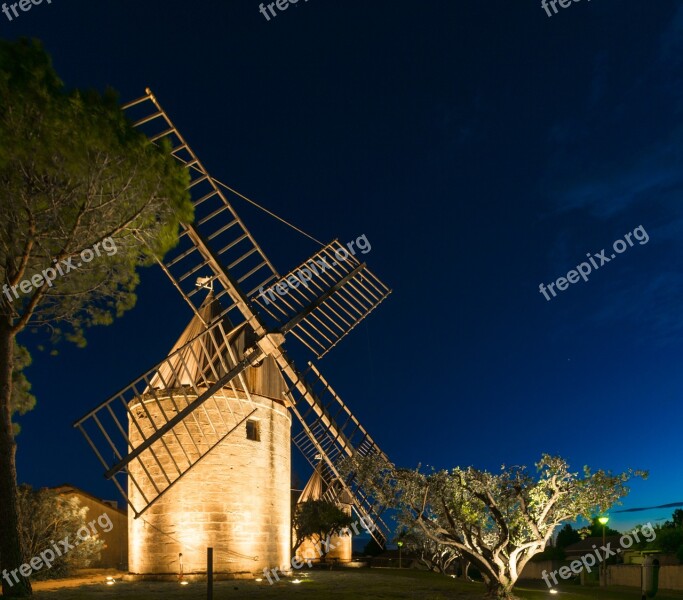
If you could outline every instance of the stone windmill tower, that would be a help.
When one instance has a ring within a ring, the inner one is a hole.
[[[184,574],[205,570],[207,546],[215,549],[214,568],[217,573],[245,574],[253,572],[255,564],[284,565],[289,559],[291,415],[284,403],[285,382],[274,360],[267,356],[259,365],[248,367],[238,381],[220,388],[179,434],[166,439],[167,452],[158,458],[162,469],[169,471],[185,458],[184,452],[196,453],[191,440],[213,435],[214,423],[223,424],[224,419],[234,414],[242,426],[219,444],[187,474],[182,483],[169,490],[143,518],[129,520],[129,569],[131,573],[162,575],[179,571],[181,563]],[[161,366],[144,394],[130,404],[129,434],[133,447],[152,435],[156,426],[164,423],[164,416],[176,412],[172,390],[197,388],[204,389],[241,360],[250,343],[246,327],[239,328],[221,344],[215,339],[207,340],[212,355],[202,355],[200,336],[205,330],[204,322],[212,322],[220,311],[217,301],[210,294],[170,352],[171,360]],[[143,461],[131,463],[128,491],[131,502],[136,505],[155,494],[155,480],[144,472],[154,468],[154,459],[149,456],[151,467]],[[174,356],[180,350],[184,356]]]
[[[382,509],[352,477],[343,478],[338,469],[339,461],[354,454],[386,457],[313,363],[303,373],[282,348],[286,338],[294,338],[320,359],[388,296],[390,290],[345,247],[334,240],[286,276],[280,276],[228,201],[231,190],[210,176],[149,89],[146,95],[123,108],[153,143],[169,140],[174,157],[187,168],[192,179],[189,188],[195,207],[195,223],[183,224],[178,247],[159,264],[193,312],[191,321],[166,358],[75,423],[105,469],[105,474],[126,498],[131,516],[129,553],[131,573],[159,577],[206,573],[204,554],[209,547],[215,550],[216,573],[236,576],[290,563],[290,449],[292,443],[306,457],[325,487],[325,499],[347,503],[355,515],[374,525],[372,534],[381,546],[390,531],[381,518]]]
[[[353,499],[344,492],[337,493],[330,489],[322,474],[322,461],[314,470],[309,480],[297,500],[297,504],[312,500],[324,500],[330,498],[335,498],[335,504],[348,515],[352,514]],[[352,538],[350,530],[346,535],[334,535],[330,537],[329,550],[326,556],[326,560],[338,560],[342,562],[352,561]],[[297,553],[300,557],[313,558],[312,562],[319,562],[320,552],[320,540],[307,538],[302,543]]]

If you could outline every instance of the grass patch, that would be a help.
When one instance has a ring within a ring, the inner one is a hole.
[[[337,600],[382,599],[426,600],[481,599],[485,591],[482,584],[462,582],[452,578],[423,571],[384,569],[342,569],[333,571],[321,571],[313,570],[297,574],[302,583],[293,585],[292,579],[283,579],[271,586],[266,579],[262,582],[244,580],[215,582],[215,599],[287,600],[292,599],[317,600],[321,598]],[[43,600],[201,600],[206,598],[206,583],[196,583],[184,586],[175,583],[147,582],[118,582],[112,586],[107,586],[103,575],[80,580],[55,581],[36,584],[35,599]],[[559,587],[561,594],[551,595],[544,583],[523,583],[516,590],[516,594],[525,600],[549,600],[553,598],[564,600],[641,600],[640,592],[631,588],[605,590],[568,585]],[[683,600],[683,592],[660,592],[655,600]]]

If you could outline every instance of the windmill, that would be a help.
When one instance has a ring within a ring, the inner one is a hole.
[[[193,312],[192,320],[167,357],[75,423],[105,469],[105,477],[111,480],[126,499],[134,519],[128,529],[141,539],[143,529],[162,530],[178,552],[177,562],[189,571],[186,547],[192,547],[193,533],[200,526],[193,522],[178,528],[162,506],[171,494],[176,504],[189,502],[186,482],[194,480],[194,492],[200,496],[213,486],[211,481],[202,481],[207,465],[214,463],[211,477],[223,477],[231,468],[229,453],[218,456],[221,448],[233,446],[251,451],[258,446],[244,446],[243,439],[259,442],[263,423],[274,447],[280,443],[281,463],[289,478],[289,450],[282,449],[283,432],[294,422],[291,440],[325,482],[326,500],[350,499],[354,515],[376,525],[372,535],[383,546],[390,531],[381,517],[383,509],[351,476],[344,478],[337,469],[341,460],[354,454],[386,457],[312,361],[302,371],[282,348],[286,337],[293,337],[320,359],[388,296],[391,290],[337,240],[326,245],[303,264],[281,277],[227,199],[238,193],[212,178],[149,89],[144,96],[124,106],[127,114],[152,143],[170,142],[173,155],[191,174],[189,188],[195,209],[195,223],[182,225],[179,244],[159,265]],[[278,520],[287,524],[277,528],[281,556],[288,552],[283,532],[289,532],[289,486],[287,482],[287,508],[279,501]],[[255,561],[259,556],[247,556],[255,546],[243,540],[242,553],[231,550],[233,562]],[[172,573],[176,568],[169,557],[157,571]],[[260,475],[277,478],[279,471],[272,465]],[[241,476],[250,478],[249,464],[241,466]],[[265,423],[254,417],[268,409]],[[259,530],[260,537],[275,535],[272,531]],[[233,537],[241,531],[242,524],[231,530]]]
[[[329,545],[324,549],[329,551],[326,556],[326,560],[331,559],[335,561],[351,561],[353,552],[351,536],[341,532],[331,534]],[[315,501],[323,499],[327,490],[321,473],[322,459],[314,470],[310,478],[297,499],[297,507],[308,501]],[[315,539],[315,536],[299,540],[295,530],[293,536],[299,545],[298,555],[315,557],[323,553],[319,550],[322,541]],[[347,515],[351,514],[352,499],[343,492],[337,499],[337,507]]]

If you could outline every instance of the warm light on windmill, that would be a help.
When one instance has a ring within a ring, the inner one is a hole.
[[[213,290],[213,281],[211,277],[198,277],[196,280],[196,286],[200,288],[208,289]]]
[[[181,576],[206,572],[206,548],[230,548],[213,556],[216,572],[258,572],[275,564],[288,564],[291,532],[291,446],[296,446],[312,466],[334,471],[335,462],[358,451],[385,456],[314,364],[298,366],[281,348],[289,336],[321,359],[392,293],[388,287],[356,258],[352,241],[345,246],[335,240],[282,278],[229,202],[235,192],[211,177],[150,90],[145,95],[123,107],[127,115],[152,142],[170,142],[173,155],[187,167],[195,214],[193,224],[183,224],[179,243],[159,264],[192,312],[191,319],[164,360],[76,423],[87,442],[104,463],[107,478],[116,482],[130,506],[129,570],[140,575],[161,575],[173,570]],[[378,510],[361,490],[337,479],[331,489],[342,504],[348,500],[368,515]],[[381,546],[386,542],[390,530],[380,518],[372,534]],[[324,271],[310,268],[314,259],[335,266]],[[360,248],[369,241],[362,235],[354,243]],[[299,432],[292,438],[292,424],[299,419]],[[343,415],[338,424],[331,415]]]

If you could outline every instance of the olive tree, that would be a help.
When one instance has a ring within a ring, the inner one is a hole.
[[[534,473],[522,466],[501,469],[499,474],[469,467],[423,473],[419,470],[400,469],[378,457],[357,457],[348,461],[344,468],[345,473],[354,475],[376,500],[398,510],[403,522],[412,522],[430,539],[439,544],[454,549],[480,571],[487,587],[487,596],[494,598],[516,598],[511,591],[527,562],[536,554],[543,551],[557,526],[582,516],[588,519],[608,509],[628,493],[627,482],[634,476],[646,477],[646,473],[629,471],[615,475],[602,469],[594,472],[585,466],[582,473],[572,472],[564,459],[543,454]]]
[[[46,488],[35,490],[27,485],[20,485],[18,498],[21,518],[20,527],[22,546],[24,553],[24,563],[28,563],[32,557],[45,556],[46,550],[52,555],[52,559],[44,564],[30,576],[35,579],[51,579],[67,575],[72,568],[85,568],[91,566],[93,562],[98,560],[105,545],[103,540],[95,534],[86,536],[78,541],[68,552],[62,552],[63,548],[59,540],[76,539],[78,530],[87,529],[89,507],[81,506],[78,498],[65,496]],[[57,548],[61,552],[51,552],[54,547],[57,539]]]
[[[425,566],[431,571],[446,574],[454,562],[461,557],[460,553],[454,548],[440,543],[427,536],[420,526],[414,526],[409,529],[403,529],[397,539],[397,541],[403,544],[406,550],[418,556],[419,563]]]

